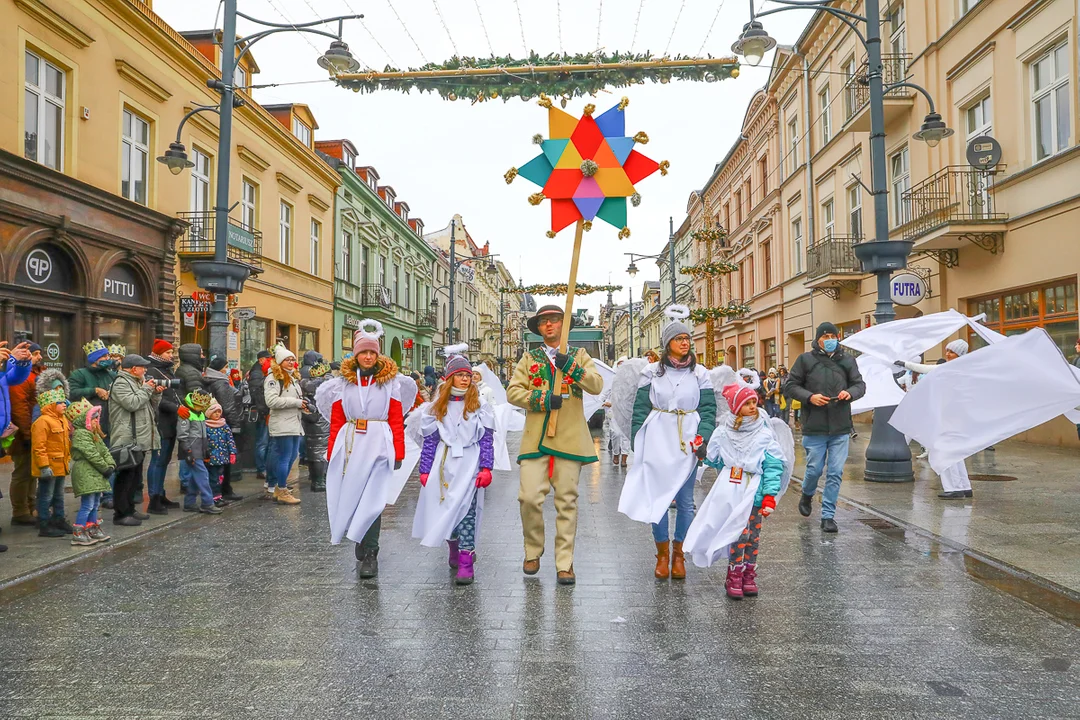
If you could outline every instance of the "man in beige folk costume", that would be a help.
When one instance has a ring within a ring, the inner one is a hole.
[[[518,363],[507,391],[509,403],[526,410],[526,419],[519,452],[520,478],[519,501],[523,527],[525,558],[522,571],[530,576],[538,573],[544,548],[543,501],[550,489],[555,489],[554,501],[557,514],[555,548],[558,584],[571,585],[575,583],[573,559],[577,520],[578,481],[582,465],[596,462],[597,458],[584,413],[582,392],[597,395],[603,390],[603,379],[594,367],[593,360],[583,348],[568,347],[566,354],[559,351],[563,322],[563,309],[553,305],[546,305],[527,321],[529,329],[543,338],[544,345],[524,354]],[[551,438],[547,433],[553,410],[558,410],[556,432]],[[563,372],[560,387],[553,387],[557,368]]]

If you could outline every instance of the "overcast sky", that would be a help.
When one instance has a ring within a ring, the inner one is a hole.
[[[487,240],[512,272],[529,283],[567,282],[573,238],[572,226],[552,241],[545,237],[550,218],[548,202],[533,208],[526,197],[539,189],[520,177],[509,187],[502,178],[508,168],[523,165],[538,153],[530,137],[547,133],[546,112],[532,101],[448,102],[433,94],[385,92],[361,95],[324,81],[257,90],[254,97],[263,104],[297,102],[309,104],[318,122],[317,139],[349,138],[358,147],[360,165],[373,165],[429,229],[446,226],[453,214],[460,213],[471,235],[481,246]],[[620,51],[727,56],[750,12],[748,0],[380,0],[240,0],[241,11],[267,21],[297,23],[344,14],[365,14],[365,20],[347,22],[344,38],[364,66],[414,67],[460,55],[525,55],[525,46],[542,54],[551,52]],[[690,193],[702,186],[738,136],[748,100],[766,82],[771,54],[758,69],[744,65],[739,78],[711,84],[678,82],[613,90],[592,100],[576,99],[566,109],[577,116],[590,100],[601,113],[625,95],[632,101],[627,111],[627,134],[646,131],[652,141],[640,150],[657,161],[670,160],[671,170],[665,178],[656,173],[636,186],[644,198],[639,208],[629,208],[630,239],[618,241],[617,230],[599,221],[585,238],[579,272],[581,283],[625,285],[615,300],[625,302],[628,289],[660,275],[653,262],[638,263],[642,271],[633,282],[625,273],[624,252],[659,253],[667,239],[669,215],[680,225]],[[264,39],[252,49],[261,71],[256,83],[296,83],[323,80],[327,75],[315,63],[330,41],[319,36],[284,33]],[[217,0],[156,0],[154,10],[179,31],[221,27]],[[795,11],[762,19],[767,30],[782,43],[794,43],[812,12]],[[597,311],[605,296],[578,297],[575,306]],[[254,32],[254,26],[240,19],[239,34]]]

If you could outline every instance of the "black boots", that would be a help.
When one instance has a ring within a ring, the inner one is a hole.
[[[39,530],[39,537],[49,537],[54,538],[63,537],[67,534],[64,530],[57,527],[51,522],[47,520],[39,520],[38,524]]]
[[[151,495],[147,508],[147,513],[154,515],[168,515],[168,510],[162,501],[163,495]]]
[[[802,494],[799,501],[798,510],[803,517],[808,517],[811,515],[812,507],[812,500],[813,496],[811,495]]]
[[[326,492],[326,474],[328,463],[323,461],[317,462],[309,462],[308,466],[310,482],[310,488],[312,492]]]
[[[823,518],[821,521],[821,528],[824,532],[829,533],[838,533],[838,527],[835,521],[831,518]]]
[[[359,543],[355,545],[354,552],[356,559],[360,562],[359,567],[358,574],[360,578],[365,579],[375,578],[378,573],[378,548],[365,548]]]

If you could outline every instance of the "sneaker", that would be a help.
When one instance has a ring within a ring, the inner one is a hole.
[[[824,532],[829,533],[838,533],[838,527],[835,521],[831,518],[823,518],[821,521],[821,528]]]
[[[259,479],[265,480],[267,477],[265,471],[258,471],[256,474],[256,478]]]
[[[150,519],[150,515],[142,512],[138,510],[133,510],[133,517],[141,521]]]
[[[185,504],[183,507],[183,512],[198,512],[198,505],[189,505]]]
[[[62,531],[66,534],[73,534],[75,528],[62,516],[54,516],[49,521],[50,525]]]
[[[106,509],[114,509],[114,500],[111,498],[107,499],[103,499],[100,506]]]
[[[58,538],[65,537],[67,533],[63,530],[56,527],[47,521],[39,521],[38,525],[39,529],[38,537]]]
[[[243,499],[243,496],[235,493],[227,493],[222,496],[222,499],[230,503],[239,501]]]
[[[8,547],[6,545],[0,544],[0,553],[6,552],[8,549]]]
[[[87,532],[91,539],[95,540],[97,542],[105,542],[111,540],[111,536],[105,533],[101,530],[100,523],[87,524]]]
[[[915,459],[922,460],[927,459],[928,456],[928,452],[924,450],[924,451],[917,455]]]
[[[273,496],[274,501],[279,504],[292,505],[300,504],[301,500],[290,493],[288,489],[278,487],[280,488],[275,489]]]
[[[199,507],[198,512],[205,514],[213,514],[215,515],[223,513],[223,510],[215,505],[208,506],[203,506]]]
[[[133,527],[142,525],[142,521],[135,517],[131,516],[125,516],[114,519],[113,524],[120,526],[129,526]]]
[[[74,546],[90,546],[96,544],[97,541],[90,537],[85,526],[79,526],[77,525],[73,527],[72,537],[70,544]]]
[[[21,515],[12,517],[12,525],[25,526],[37,526],[37,519],[31,514],[26,515]]]
[[[799,501],[798,510],[803,517],[810,517],[812,510],[812,501],[813,497],[812,495],[802,494]]]

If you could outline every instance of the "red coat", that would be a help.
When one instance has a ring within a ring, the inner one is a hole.
[[[403,460],[405,455],[403,413],[400,401],[394,398],[390,398],[387,421],[392,432],[395,451],[395,459],[398,463]],[[330,431],[327,455],[327,461],[332,455],[336,439],[342,426],[346,424],[347,419],[340,400],[333,403],[330,421]],[[356,378],[360,385],[366,387],[373,378],[361,376]]]
[[[19,428],[19,432],[16,437],[16,441],[29,444],[31,439],[31,427],[33,422],[32,409],[37,403],[36,380],[38,376],[37,372],[32,371],[28,379],[23,383],[8,388],[11,402],[11,422]]]

